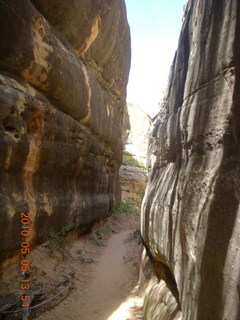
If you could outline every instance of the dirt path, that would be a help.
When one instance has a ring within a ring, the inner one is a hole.
[[[109,240],[107,246],[103,252],[100,259],[93,272],[94,279],[89,285],[87,289],[87,293],[81,302],[82,308],[82,315],[81,319],[86,320],[90,319],[93,320],[103,320],[108,319],[111,314],[119,307],[130,293],[131,289],[131,285],[129,288],[129,281],[132,275],[129,275],[129,271],[126,264],[126,256],[128,256],[128,250],[130,231],[126,231],[112,236]]]
[[[84,251],[87,257],[94,260],[93,264],[81,263],[75,259],[65,259],[60,261],[59,253],[55,253],[51,257],[45,248],[39,248],[33,257],[34,264],[38,268],[44,269],[40,264],[44,260],[48,260],[47,267],[45,263],[45,272],[49,278],[48,283],[55,283],[65,275],[70,273],[74,274],[74,286],[72,292],[53,308],[48,310],[46,309],[35,318],[39,320],[51,320],[53,319],[66,320],[141,320],[141,301],[135,293],[138,280],[138,266],[141,248],[138,241],[134,235],[134,231],[138,225],[138,216],[131,216],[118,218],[108,221],[109,233],[100,240],[101,246],[93,235],[85,239],[75,241],[72,247],[69,251],[72,257],[76,257],[76,252],[80,251]],[[36,276],[40,275],[39,269]],[[43,256],[48,253],[48,257]]]
[[[71,247],[67,247],[60,250],[50,249],[47,243],[39,246],[33,250],[29,256],[31,267],[29,278],[34,299],[41,299],[33,302],[33,306],[43,301],[43,305],[31,312],[30,319],[47,320],[141,320],[142,300],[136,295],[136,290],[138,279],[141,248],[139,235],[136,231],[139,226],[139,216],[136,212],[126,216],[112,216],[103,224],[97,225],[92,233],[78,238],[73,236]],[[16,297],[17,301],[20,293],[18,284],[22,281],[22,277],[17,271],[14,263],[8,271],[0,284],[0,297],[7,298],[10,293]],[[73,284],[71,291],[60,295],[49,302],[44,303],[66,287],[70,276]]]

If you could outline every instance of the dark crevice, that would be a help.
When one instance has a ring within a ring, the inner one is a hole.
[[[181,306],[179,298],[179,294],[176,281],[169,267],[165,264],[159,261],[156,261],[153,256],[149,248],[146,244],[142,238],[142,240],[143,244],[146,250],[146,253],[153,267],[155,274],[159,281],[161,280],[165,281],[166,284],[168,288],[176,300],[179,308],[181,311]]]
[[[7,116],[7,117],[3,119],[2,124],[3,122],[3,126],[6,131],[16,131],[16,130],[12,124],[13,121],[10,116]]]

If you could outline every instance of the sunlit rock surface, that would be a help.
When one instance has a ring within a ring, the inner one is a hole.
[[[122,165],[120,168],[119,173],[119,178],[121,189],[121,197],[124,202],[133,200],[136,207],[140,210],[141,204],[145,190],[147,182],[147,171],[143,169],[138,167]]]
[[[223,0],[195,1],[191,0],[187,2],[178,48],[169,79],[169,84],[164,103],[153,126],[150,141],[149,179],[142,211],[142,234],[147,247],[155,262],[165,264],[176,283],[183,320],[240,320],[239,288],[240,270],[240,214],[239,210],[240,190],[239,170],[240,166],[240,130],[240,83],[239,79],[240,69],[240,3],[236,0]],[[169,319],[162,316],[157,319]]]
[[[146,187],[147,179],[146,161],[149,133],[152,120],[143,110],[137,106],[130,104],[125,106],[123,119],[122,136],[124,147],[123,163],[120,169],[119,174],[121,190],[121,197],[123,202],[130,200],[131,203],[134,199],[134,205],[140,210],[141,204]]]
[[[152,122],[152,118],[138,106],[129,103],[126,107],[126,111],[124,115],[124,121],[126,128],[127,138],[125,144],[124,150],[132,154],[136,160],[145,165],[146,165],[146,161],[148,146],[149,135],[150,129]],[[127,125],[129,120],[129,127]]]
[[[130,35],[126,15],[125,4],[123,0],[104,1],[56,0],[43,1],[39,0],[10,0],[0,2],[0,98],[1,102],[0,119],[0,160],[1,170],[0,223],[3,228],[0,234],[0,243],[1,261],[16,253],[20,244],[20,212],[29,212],[32,220],[31,231],[31,243],[38,243],[45,240],[49,231],[58,230],[67,225],[84,229],[95,221],[108,216],[111,212],[114,198],[118,196],[119,191],[118,180],[118,172],[122,156],[121,127],[126,95],[126,88],[130,63]]]

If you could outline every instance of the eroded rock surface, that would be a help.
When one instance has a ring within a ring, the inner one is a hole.
[[[146,166],[147,150],[149,134],[152,119],[143,111],[137,106],[131,104],[125,105],[123,120],[122,133],[122,137],[124,148],[123,162],[119,172],[121,191],[121,197],[124,202],[130,200],[130,203],[133,199],[136,207],[140,210],[141,204],[145,190],[147,181],[147,173]]]
[[[0,224],[5,227],[0,234],[0,242],[1,262],[17,252],[20,242],[20,212],[29,212],[32,220],[31,231],[31,243],[39,243],[45,239],[49,231],[58,230],[67,225],[86,228],[94,222],[109,215],[112,209],[114,197],[118,196],[119,191],[118,180],[118,172],[122,155],[121,130],[122,118],[126,95],[126,87],[130,63],[130,37],[124,0],[102,1],[52,0],[48,1],[34,0],[10,0],[0,2],[0,49],[0,98],[1,102],[0,119],[1,194],[0,199]]]
[[[125,125],[127,133],[127,138],[125,143],[124,150],[132,154],[136,160],[145,165],[146,165],[147,152],[148,148],[148,144],[150,128],[152,123],[152,118],[138,106],[132,104],[128,104],[127,109],[124,115]],[[128,122],[129,118],[129,127],[127,126]]]
[[[150,169],[149,180],[142,212],[142,236],[155,262],[164,264],[170,271],[175,281],[184,320],[240,320],[239,286],[240,272],[240,218],[239,205],[240,131],[240,86],[239,76],[240,72],[240,3],[236,0],[211,0],[207,1],[197,0],[188,0],[177,52],[173,64],[164,105],[160,111],[153,127],[150,142]],[[167,319],[165,314],[158,318]]]
[[[140,209],[142,200],[145,190],[147,182],[147,171],[143,169],[138,167],[122,165],[120,168],[119,174],[119,178],[121,189],[122,194],[121,195],[122,200],[125,202],[129,200],[133,199],[134,201],[135,206]]]

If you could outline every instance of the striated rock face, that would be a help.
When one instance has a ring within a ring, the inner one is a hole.
[[[124,0],[101,1],[85,0],[51,0],[47,1],[35,0],[10,0],[0,2],[0,99],[1,103],[0,118],[0,163],[1,167],[0,224],[5,227],[0,234],[0,262],[18,252],[20,237],[20,212],[29,212],[32,220],[31,231],[31,243],[38,243],[44,240],[49,231],[58,230],[69,223],[75,227],[87,227],[95,221],[110,215],[114,198],[119,196],[118,171],[122,156],[121,129],[130,61],[130,35],[127,20]]]
[[[169,271],[178,293],[180,306],[182,310],[182,319],[187,320],[236,320],[240,319],[240,302],[239,298],[240,272],[240,214],[239,209],[240,191],[240,78],[240,3],[236,0],[211,1],[191,0],[187,3],[177,52],[173,64],[164,106],[160,110],[153,127],[150,142],[150,171],[147,189],[142,211],[142,233],[146,246],[156,265],[163,264]],[[165,319],[163,314],[159,319]]]

